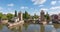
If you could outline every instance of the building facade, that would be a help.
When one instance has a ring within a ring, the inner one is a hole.
[[[45,21],[44,12],[45,11],[41,10],[40,15],[41,19],[40,17],[41,21]]]
[[[60,22],[60,14],[58,14],[58,19]]]
[[[51,16],[52,22],[58,22],[58,15],[55,15],[55,14]]]
[[[23,15],[21,11],[18,13],[18,15],[19,21],[23,20]]]

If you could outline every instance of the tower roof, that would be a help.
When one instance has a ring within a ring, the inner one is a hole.
[[[43,9],[42,11],[41,9],[41,13],[44,13]]]
[[[20,10],[19,13],[22,13]]]

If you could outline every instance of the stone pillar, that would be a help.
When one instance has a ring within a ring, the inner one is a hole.
[[[19,21],[23,20],[23,15],[21,11],[18,13],[18,15]]]

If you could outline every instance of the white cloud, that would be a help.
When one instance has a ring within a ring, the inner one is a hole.
[[[43,5],[39,5],[39,7],[45,6]]]
[[[57,16],[60,12],[60,11],[56,11],[52,12],[53,11],[49,12],[50,15],[55,14],[57,14]]]
[[[56,7],[51,7],[50,10],[60,10],[60,6],[54,6]]]
[[[0,11],[1,10],[4,8],[0,7]]]
[[[9,12],[7,13],[16,14],[13,12]]]
[[[47,1],[45,0],[33,0],[31,1],[35,4],[33,5],[38,5],[43,4]]]
[[[11,3],[6,6],[15,6],[13,5],[15,4]]]
[[[19,8],[21,9],[28,9],[28,7],[23,6],[21,7]]]
[[[45,15],[47,11],[48,13],[48,9],[46,8],[41,8],[39,11],[41,12],[42,9],[45,13]]]
[[[3,14],[9,14],[7,13],[16,14],[13,12],[3,12]]]
[[[59,14],[60,12],[60,6],[54,6],[56,7],[52,7],[48,10],[52,11],[48,14],[52,14],[50,15],[55,14]]]
[[[40,11],[43,10],[44,10],[45,14],[47,11],[50,15],[55,14],[59,14],[60,12],[60,6],[53,6],[55,7],[47,8],[41,8]]]
[[[55,5],[57,2],[58,1],[51,1],[51,5]]]
[[[48,9],[46,8],[41,8],[40,10],[48,11]]]

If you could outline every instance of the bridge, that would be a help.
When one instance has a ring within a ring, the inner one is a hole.
[[[27,19],[29,20],[25,19],[24,20],[25,22],[32,23],[40,23],[40,20],[38,19]]]
[[[42,21],[39,19],[31,19],[25,20],[27,19],[23,20],[28,23],[32,23],[41,24],[47,24],[47,22],[46,21]]]

